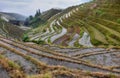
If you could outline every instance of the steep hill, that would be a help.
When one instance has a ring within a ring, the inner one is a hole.
[[[34,28],[44,24],[47,23],[48,19],[49,19],[56,14],[62,11],[61,9],[56,9],[52,8],[52,9],[46,11],[42,13],[40,11],[38,10],[35,15],[36,16],[31,16],[28,18],[29,26],[32,26]],[[39,13],[37,12],[39,11]]]
[[[30,42],[24,42],[13,39],[14,38],[20,38],[24,31],[20,29],[16,26],[7,22],[2,19],[0,19],[0,78],[120,78],[120,47],[116,48],[116,46],[119,46],[120,25],[119,16],[120,12],[119,7],[120,9],[119,1],[117,0],[95,0],[91,2],[90,2],[77,6],[70,7],[55,15],[49,19],[47,20],[46,24],[42,25],[39,27],[32,30],[27,34],[25,34],[24,40],[27,41],[32,41],[37,43],[39,44],[37,44]],[[95,46],[101,46],[99,45],[109,46],[114,44],[115,48],[106,48],[108,49],[101,47],[92,47]],[[73,48],[76,47],[84,47],[82,46],[88,47],[90,48]],[[61,46],[56,46],[52,44],[60,45]],[[67,48],[66,46],[72,46]],[[46,43],[48,44],[43,44]]]
[[[96,0],[89,2],[75,7],[67,11],[67,9],[66,9],[52,17],[44,28],[38,27],[40,28],[34,29],[33,33],[30,33],[30,41],[43,41],[47,43],[60,45],[65,46],[78,47],[82,46],[86,47],[101,46],[120,46],[120,9],[120,4],[119,0]]]
[[[23,35],[25,31],[23,30],[21,30],[23,29],[19,27],[12,24],[1,19],[0,20],[0,35],[4,36],[5,37],[17,39],[21,40]]]
[[[62,11],[62,9],[56,9],[52,8],[52,9],[46,11],[42,13],[40,17],[42,18],[40,19],[44,19],[42,20],[46,21],[56,14]]]

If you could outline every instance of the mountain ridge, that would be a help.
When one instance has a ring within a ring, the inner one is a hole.
[[[24,21],[26,20],[26,17],[20,14],[16,13],[3,12],[0,12],[0,15],[5,17],[9,20],[13,20]],[[7,16],[8,16],[8,17],[7,18]]]

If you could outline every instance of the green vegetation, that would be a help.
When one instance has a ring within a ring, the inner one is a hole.
[[[117,22],[120,24],[120,18],[116,20],[118,21]]]
[[[74,37],[73,36],[72,33],[80,33],[81,38],[84,32],[88,32],[91,38],[91,43],[95,46],[105,46],[105,47],[110,45],[119,46],[120,42],[120,24],[120,11],[117,9],[120,8],[120,5],[116,4],[115,6],[114,3],[112,0],[110,2],[106,0],[106,1],[101,0],[103,1],[94,0],[94,1],[89,2],[78,6],[74,6],[64,10],[60,13],[52,17],[48,23],[46,23],[45,28],[41,30],[45,30],[47,28],[51,28],[49,27],[52,21],[56,20],[55,24],[53,28],[55,30],[56,30],[55,27],[59,27],[57,23],[59,20],[60,25],[66,28],[67,28],[68,32],[71,35],[69,36],[70,40]],[[76,43],[73,44],[78,47],[80,45],[77,41]],[[70,12],[70,15],[68,18],[66,18],[66,14],[68,14],[68,16]],[[51,38],[49,36],[48,41],[50,43],[49,39]],[[70,30],[70,28],[73,28],[73,30]],[[71,33],[68,31],[73,32]],[[65,42],[68,43],[69,41]],[[60,19],[61,17],[62,21]],[[61,45],[63,44],[61,43],[60,43]],[[79,28],[81,29],[76,29]],[[46,34],[45,36],[47,36]]]
[[[82,47],[78,42],[77,40],[74,44],[75,47],[80,47],[78,48]]]
[[[52,78],[52,74],[51,73],[48,73],[44,74],[43,78]]]
[[[31,41],[37,44],[41,44],[41,45],[46,43],[44,41],[39,39],[40,40],[35,41],[37,40],[33,40]]]
[[[29,16],[26,20],[27,23],[28,21],[28,26],[30,26],[34,28],[39,27],[37,26],[44,25],[46,23],[47,23],[48,20],[54,15],[62,11],[60,10],[62,9],[51,9],[42,13],[41,14],[40,10],[41,9],[37,10],[35,16]]]
[[[120,8],[120,6],[115,2],[120,2],[117,0],[94,0],[92,1],[81,5],[70,7],[62,11],[60,10],[51,9],[51,10],[41,13],[39,9],[36,13],[35,16],[31,16],[27,19],[29,23],[34,29],[27,32],[23,34],[23,32],[19,30],[19,28],[15,26],[16,27],[15,29],[13,25],[1,20],[0,21],[0,34],[3,33],[5,34],[4,38],[3,36],[0,35],[0,68],[5,69],[10,78],[120,78],[119,73],[120,75],[120,68],[119,64],[120,56],[120,29],[120,11],[116,9]],[[83,45],[84,44],[91,44],[95,47],[89,48],[88,47]],[[11,38],[21,38],[21,35],[24,42],[13,39]],[[74,41],[73,42],[74,47],[70,46],[68,46],[70,42]],[[54,36],[57,35],[56,40],[52,43],[52,39],[56,37]],[[6,36],[10,36],[10,38],[5,38],[5,37]],[[26,42],[32,42],[30,43],[24,43]],[[63,28],[65,29],[63,32]],[[62,33],[62,36],[58,36],[61,35]],[[115,48],[113,49],[110,48]]]
[[[20,66],[19,66],[13,62],[12,61],[8,61],[9,66],[13,68],[13,67],[17,69],[20,69]]]
[[[28,42],[29,40],[29,38],[27,34],[24,34],[23,38],[22,38],[24,42]]]
[[[116,78],[116,76],[115,75],[111,73],[110,76],[110,78]]]
[[[104,13],[104,11],[97,9],[96,11],[96,15],[102,16]]]

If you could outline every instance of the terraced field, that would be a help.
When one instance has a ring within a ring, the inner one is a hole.
[[[120,23],[120,5],[119,0],[95,0],[78,6],[70,7],[57,14],[48,20],[48,22],[45,26],[41,26],[35,29],[34,29],[28,33],[28,41],[30,42],[23,42],[13,39],[9,37],[4,37],[8,34],[19,37],[16,33],[14,33],[7,27],[10,25],[5,25],[4,22],[0,22],[0,34],[2,34],[0,37],[0,78],[120,78]],[[35,42],[39,44],[31,43]],[[15,31],[18,29],[14,29]]]
[[[92,1],[75,7],[67,11],[66,11],[67,9],[62,12],[58,14],[57,14],[50,19],[49,24],[43,29],[47,31],[45,32],[39,32],[42,34],[37,34],[35,37],[38,39],[34,39],[34,35],[33,33],[33,36],[30,36],[30,41],[34,40],[38,41],[39,40],[45,41],[48,44],[56,44],[61,46],[78,47],[87,47],[102,46],[106,47],[113,46],[120,46],[120,25],[119,21],[120,17],[120,12],[119,7],[120,9],[120,5],[119,3],[113,4],[116,2],[110,1],[105,0],[107,1],[100,0],[102,1],[95,0],[97,1]],[[77,38],[73,38],[75,37],[74,34],[78,34]],[[67,12],[64,12],[65,11]]]
[[[0,35],[2,35],[6,37],[11,37],[12,38],[21,40],[24,32],[25,32],[25,31],[14,25],[10,23],[6,22],[2,20],[1,19],[0,17]]]
[[[83,78],[91,77],[92,78],[97,77],[104,78],[106,77],[111,78],[109,77],[114,76],[117,78],[120,73],[119,66],[119,55],[118,55],[120,51],[116,49],[106,50],[102,48],[78,49],[64,49],[56,47],[45,45],[42,47],[35,44],[34,45],[32,44],[24,43],[0,37],[0,64],[1,68],[0,69],[2,70],[1,76],[4,78],[11,78],[9,77],[16,78],[44,78],[44,76],[50,78],[54,78],[52,77],[59,78],[65,78],[63,77],[72,78],[80,78],[84,77]],[[104,59],[102,60],[98,63],[98,59],[99,61],[100,59]],[[107,60],[109,58],[114,59],[112,60]],[[95,59],[94,61],[92,55],[96,60]],[[100,58],[97,58],[95,57],[99,57]],[[100,57],[101,55],[103,57]],[[115,56],[110,56],[113,55]],[[106,56],[106,59],[105,58]],[[5,74],[2,74],[3,73]]]

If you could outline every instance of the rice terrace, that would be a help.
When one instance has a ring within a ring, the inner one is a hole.
[[[120,0],[55,0],[51,1],[45,0],[10,0],[12,1],[5,0],[1,0],[0,3],[0,78],[120,78]],[[35,14],[33,13],[35,9]]]

